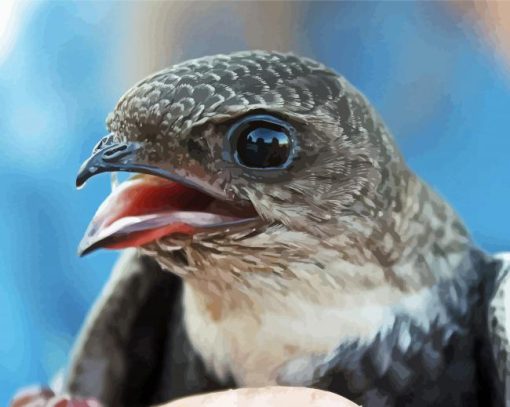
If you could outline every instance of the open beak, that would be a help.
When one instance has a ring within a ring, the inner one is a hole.
[[[114,143],[98,150],[83,164],[77,177],[77,186],[82,186],[89,177],[102,172],[122,171],[135,172],[139,174],[114,188],[112,192],[100,206],[87,229],[78,249],[78,254],[82,256],[99,248],[116,249],[142,246],[165,236],[176,234],[193,235],[197,233],[218,231],[252,226],[260,220],[251,204],[247,203],[237,203],[220,198],[221,192],[211,193],[210,189],[158,167],[137,163],[137,153],[143,147],[138,143]]]

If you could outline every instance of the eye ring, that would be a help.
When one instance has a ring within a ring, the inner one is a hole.
[[[242,119],[232,125],[228,131],[228,139],[232,156],[235,163],[240,166],[251,170],[264,171],[279,170],[287,168],[292,162],[295,150],[295,129],[287,122],[274,116],[267,114],[253,114]]]

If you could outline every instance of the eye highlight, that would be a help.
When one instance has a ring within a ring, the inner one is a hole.
[[[288,124],[272,116],[266,115],[255,115],[244,119],[231,129],[231,139],[235,160],[240,164],[246,167],[258,169],[282,168],[288,162],[291,150],[291,134],[293,130]]]

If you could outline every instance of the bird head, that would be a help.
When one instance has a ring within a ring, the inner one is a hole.
[[[344,252],[345,246],[363,245],[401,207],[406,183],[410,175],[384,125],[363,95],[342,77],[317,62],[289,54],[260,51],[251,51],[201,58],[185,62],[159,72],[139,82],[122,97],[107,121],[109,134],[98,143],[91,156],[81,167],[77,179],[78,187],[93,175],[105,172],[127,171],[137,174],[115,188],[93,218],[78,251],[83,255],[97,248],[140,247],[160,259],[166,259],[170,269],[179,259],[183,262],[183,247],[190,256],[202,250],[233,257],[244,254],[235,252],[241,247],[250,247],[250,261],[255,265],[273,250],[275,254],[294,246],[297,252],[310,253],[310,242],[320,242]]]

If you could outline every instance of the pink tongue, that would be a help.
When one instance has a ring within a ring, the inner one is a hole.
[[[191,235],[195,233],[196,227],[183,223],[175,223],[173,224],[168,224],[162,227],[151,229],[134,230],[129,233],[125,233],[122,229],[119,235],[118,233],[113,241],[105,245],[104,247],[110,249],[122,249],[130,247],[139,247],[170,234],[177,233]],[[100,235],[98,240],[102,240],[115,235],[106,230],[105,236],[101,239]],[[145,226],[141,223],[143,220],[139,218],[141,222],[136,224],[140,226]]]
[[[172,233],[194,234],[196,227],[217,223],[226,218],[222,216],[202,212],[212,203],[212,198],[205,194],[177,183],[153,176],[140,176],[122,183],[113,191],[101,205],[95,215],[89,227],[81,244],[85,249],[94,245],[98,244],[105,248],[118,249],[129,247],[137,247]]]

